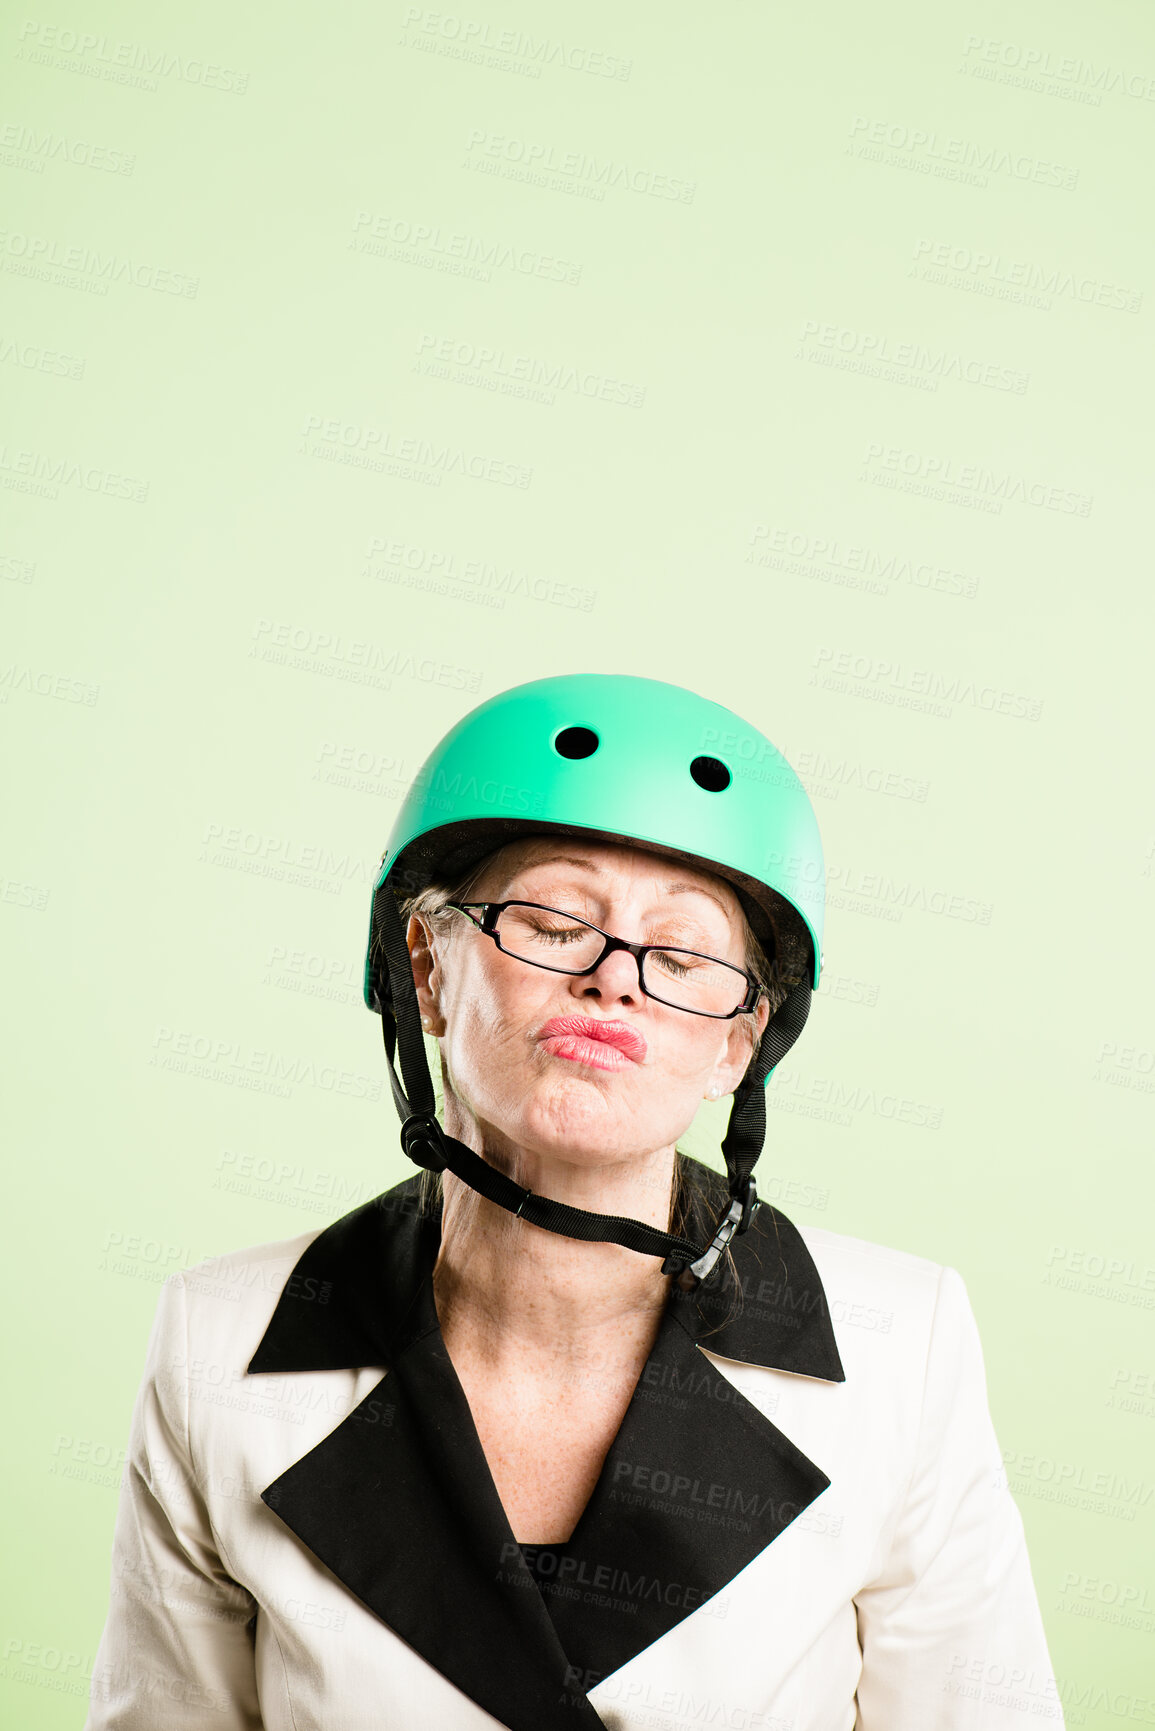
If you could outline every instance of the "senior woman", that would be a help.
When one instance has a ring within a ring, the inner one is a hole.
[[[1061,1719],[1023,1537],[990,1422],[976,1329],[959,1275],[925,1260],[791,1222],[757,1198],[752,1173],[764,1137],[764,1082],[801,1030],[821,965],[822,859],[814,813],[792,769],[762,735],[725,709],[665,683],[625,676],[564,676],[514,688],[468,714],[427,760],[397,820],[374,892],[364,993],[381,1018],[403,1148],[423,1171],[322,1231],[203,1264],[164,1288],[137,1407],[115,1539],[112,1604],[94,1674],[89,1731],[333,1731],[731,1727],[802,1731],[958,1731]],[[723,1179],[677,1150],[701,1100],[733,1095]],[[445,1124],[437,1119],[424,1038],[439,1048]]]

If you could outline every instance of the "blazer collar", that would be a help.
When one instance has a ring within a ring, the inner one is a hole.
[[[285,1286],[249,1369],[250,1374],[390,1366],[430,1318],[422,1303],[440,1242],[440,1215],[422,1212],[418,1174],[333,1222],[307,1246]],[[798,1229],[775,1207],[763,1202],[748,1233],[731,1241],[733,1274],[725,1267],[721,1279],[688,1296],[672,1287],[669,1308],[694,1342],[717,1356],[836,1382],[845,1380],[821,1279]],[[714,1217],[725,1203],[725,1189],[716,1173],[691,1160]],[[704,1237],[711,1224],[696,1207],[693,1231]]]
[[[415,1176],[335,1222],[308,1245],[284,1288],[248,1372],[287,1374],[381,1365],[384,1378],[336,1429],[262,1492],[263,1500],[337,1578],[442,1674],[512,1731],[589,1731],[602,1723],[585,1696],[589,1689],[710,1600],[827,1487],[831,1481],[716,1369],[704,1353],[835,1382],[845,1380],[821,1281],[801,1236],[783,1214],[765,1204],[747,1233],[732,1243],[734,1271],[719,1288],[687,1295],[673,1288],[661,1328],[589,1503],[571,1537],[556,1590],[543,1598],[523,1560],[496,1491],[462,1390],[440,1335],[430,1278],[440,1238],[440,1216],[421,1213]],[[715,1175],[697,1166],[697,1176],[721,1202],[725,1194]]]

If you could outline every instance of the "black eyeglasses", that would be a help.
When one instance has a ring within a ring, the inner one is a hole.
[[[579,977],[593,974],[609,954],[621,949],[636,958],[641,992],[667,1006],[722,1020],[753,1010],[764,988],[755,976],[720,959],[687,949],[625,942],[564,911],[529,902],[511,901],[446,905],[463,914],[505,954],[549,971]],[[577,966],[560,963],[561,951]],[[472,909],[481,910],[481,919],[475,918]]]

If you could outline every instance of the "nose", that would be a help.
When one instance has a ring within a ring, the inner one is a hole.
[[[573,978],[572,985],[579,997],[639,1006],[644,999],[640,984],[638,961],[625,950],[617,950],[605,957],[592,975]]]

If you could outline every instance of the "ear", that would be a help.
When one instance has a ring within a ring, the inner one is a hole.
[[[735,1018],[730,1024],[726,1039],[710,1080],[711,1085],[717,1088],[719,1096],[729,1094],[734,1091],[748,1067],[756,1039],[760,1039],[769,1019],[770,1012],[767,998],[762,995],[750,1017]]]
[[[440,971],[432,929],[422,915],[410,915],[407,929],[406,940],[424,1031],[437,1037],[445,1032],[445,1024],[439,1009]]]

